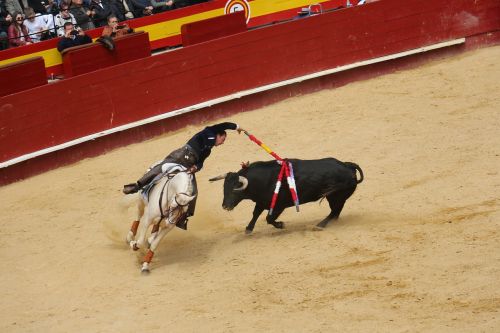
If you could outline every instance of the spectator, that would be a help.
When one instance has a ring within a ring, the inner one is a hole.
[[[34,44],[42,40],[50,39],[49,29],[52,28],[48,24],[43,15],[35,15],[33,8],[27,7],[24,11],[26,19],[25,19],[24,23],[31,38]]]
[[[27,29],[23,23],[24,22],[24,18],[21,12],[16,12],[13,16],[15,19],[10,25],[8,29],[8,35],[10,43],[10,46],[14,47],[32,44],[32,41],[28,33]]]
[[[150,0],[151,5],[153,8],[153,13],[158,13],[170,10],[174,5],[174,1],[172,0],[165,0],[167,1],[161,0]]]
[[[50,14],[54,15],[58,13],[59,4],[58,4],[56,0],[28,0],[29,5],[34,9],[35,13],[46,14]]]
[[[95,27],[101,27],[106,25],[107,23],[107,17],[111,15],[112,14],[112,10],[110,2],[107,1],[109,0],[92,0],[91,7],[91,8],[95,13],[92,17]]]
[[[70,47],[91,43],[92,39],[87,35],[80,28],[76,30],[74,24],[70,22],[66,22],[64,25],[64,37],[61,38],[58,44],[57,49],[61,52]]]
[[[104,27],[103,31],[101,36],[105,36],[113,38],[122,36],[133,32],[133,28],[132,30],[127,24],[118,24],[118,19],[116,16],[112,15],[108,17],[108,25]]]
[[[113,0],[112,5],[113,13],[115,14],[119,21],[124,21],[128,19],[132,19],[136,16],[134,14],[135,10],[134,6],[131,0]]]
[[[24,8],[25,8],[29,7],[28,2],[28,0],[5,0],[5,5],[8,12],[12,15],[14,15],[14,13],[18,12],[22,13]]]
[[[24,11],[25,10],[28,8],[32,8],[34,11],[35,12],[39,14],[46,14],[47,12],[45,5],[48,4],[48,0],[47,1],[47,2],[44,0],[28,0],[28,3],[29,7],[24,7]]]
[[[73,0],[69,8],[71,14],[75,17],[77,25],[84,30],[90,30],[95,28],[94,24],[92,21],[92,17],[95,13],[95,11],[91,10],[83,4],[83,0]]]
[[[149,16],[153,14],[153,6],[151,6],[150,0],[131,0],[136,11],[135,12],[135,17]]]
[[[57,36],[61,37],[64,36],[64,24],[68,22],[70,22],[74,25],[78,24],[77,23],[75,17],[69,11],[69,7],[66,3],[62,3],[60,13],[55,16],[54,19],[54,25],[57,32]]]
[[[0,17],[0,50],[4,50],[8,48],[9,47],[8,34],[8,29],[10,25],[12,22],[12,16],[10,13],[6,13],[2,12],[2,14]]]

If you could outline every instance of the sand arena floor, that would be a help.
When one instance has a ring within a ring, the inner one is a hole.
[[[127,248],[123,240],[134,216],[133,211],[120,211],[121,186],[141,175],[146,167],[180,145],[204,125],[194,126],[13,184],[0,188],[1,231],[0,250],[2,291],[0,318],[0,332],[430,332],[498,332],[500,328],[500,174],[500,47],[496,46],[436,61],[424,66],[331,90],[289,99],[263,109],[231,117],[285,157],[316,158],[331,156],[360,164],[366,178],[346,205],[340,219],[320,233],[311,228],[329,212],[327,202],[304,205],[300,214],[290,209],[281,216],[287,228],[279,231],[266,224],[262,215],[251,237],[243,233],[254,205],[245,201],[232,212],[222,211],[222,183],[209,184],[208,177],[239,169],[239,161],[269,160],[268,155],[244,136],[230,133],[225,145],[216,148],[198,176],[200,194],[196,216],[191,219],[188,232],[175,228],[158,248],[149,277],[140,275],[138,255]]]

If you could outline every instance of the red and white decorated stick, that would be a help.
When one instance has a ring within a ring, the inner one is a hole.
[[[283,174],[287,175],[286,176],[292,198],[296,207],[296,211],[299,212],[299,203],[297,191],[293,172],[293,168],[291,163],[283,159],[270,149],[270,148],[247,131],[244,131],[245,135],[247,135],[250,140],[254,142],[261,147],[278,161],[282,166],[278,178],[275,189],[270,206],[269,215],[271,215],[275,206],[277,198],[282,182]]]

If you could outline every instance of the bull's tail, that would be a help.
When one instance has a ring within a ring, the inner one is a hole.
[[[356,163],[350,162],[344,162],[344,164],[354,171],[355,174],[357,169],[358,173],[359,171],[360,177],[358,180],[356,176],[356,178],[357,184],[361,183],[364,179],[364,177],[362,169]]]

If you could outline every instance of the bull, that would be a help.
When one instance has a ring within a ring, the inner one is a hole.
[[[362,169],[356,164],[351,162],[342,162],[334,158],[325,158],[316,160],[289,159],[293,167],[297,191],[300,204],[311,202],[324,198],[328,201],[331,211],[329,215],[316,225],[317,230],[325,228],[330,221],[338,219],[346,201],[354,192],[358,184],[362,182],[364,178]],[[247,165],[242,165],[242,169],[237,172],[231,172],[209,179],[211,182],[224,179],[223,192],[224,194],[222,208],[231,212],[242,200],[248,199],[255,202],[252,219],[247,226],[245,231],[248,235],[253,231],[256,221],[264,210],[269,210],[271,201],[281,167],[276,161],[260,161]],[[276,220],[285,209],[295,205],[286,184],[281,187],[274,209],[266,216],[267,223],[279,229],[284,228],[284,223]],[[359,172],[359,179],[356,177]]]

